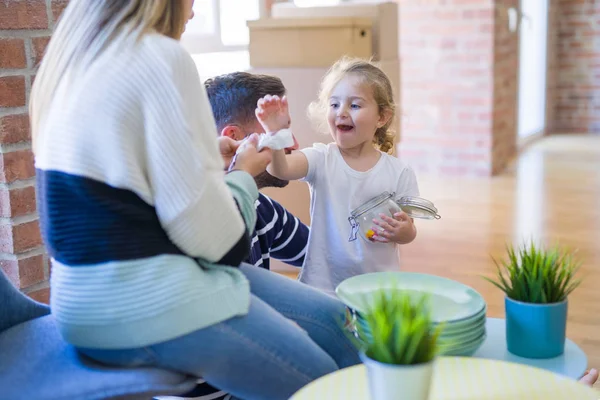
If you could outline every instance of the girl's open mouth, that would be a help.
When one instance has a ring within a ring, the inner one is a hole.
[[[336,125],[336,126],[338,130],[346,132],[352,130],[354,127],[350,125],[340,124],[341,125]]]

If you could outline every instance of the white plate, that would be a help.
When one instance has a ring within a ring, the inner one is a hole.
[[[437,339],[441,341],[440,342],[453,344],[454,345],[463,345],[475,340],[487,332],[486,331],[485,327],[482,327],[469,332],[464,333],[459,335],[448,335],[446,336],[442,335]]]
[[[444,323],[444,332],[451,332],[456,333],[470,330],[476,327],[480,326],[484,326],[486,322],[486,311],[485,309],[480,313],[476,314],[476,316],[458,322],[452,323]],[[434,326],[440,325],[437,322]]]
[[[433,328],[443,323],[443,328],[441,336],[456,336],[471,332],[474,330],[485,329],[486,321],[485,309],[471,318],[465,319],[455,323],[447,323],[445,322],[432,324]],[[359,313],[356,313],[356,324],[365,327],[366,322]]]
[[[451,356],[470,356],[476,352],[482,345],[485,341],[487,337],[487,333],[485,333],[478,338],[470,342],[455,346],[448,347],[446,348],[442,348],[442,355]]]
[[[479,326],[475,326],[471,329],[465,331],[455,332],[449,332],[443,331],[439,337],[439,341],[445,343],[450,343],[454,345],[462,345],[469,342],[474,340],[486,333],[486,329],[485,324]],[[357,320],[357,327],[362,328],[362,331],[365,336],[364,338],[368,340],[371,336],[370,328],[359,320]]]
[[[373,294],[381,289],[397,289],[419,296],[425,294],[429,295],[433,323],[446,322],[454,323],[471,318],[485,309],[485,301],[477,291],[459,282],[433,275],[417,273],[401,272],[378,272],[358,275],[343,281],[336,289],[337,296],[349,307],[363,313]]]

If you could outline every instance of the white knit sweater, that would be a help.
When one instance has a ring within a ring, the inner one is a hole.
[[[149,34],[137,43],[113,43],[84,73],[63,80],[41,129],[42,137],[36,157],[38,196],[43,236],[53,261],[51,300],[53,313],[65,338],[76,346],[95,348],[134,348],[168,340],[247,312],[249,304],[249,286],[243,274],[236,268],[218,265],[225,260],[236,266],[247,256],[249,245],[248,226],[253,227],[255,220],[254,206],[258,193],[252,177],[244,172],[224,173],[211,109],[194,62],[177,41],[158,34]]]

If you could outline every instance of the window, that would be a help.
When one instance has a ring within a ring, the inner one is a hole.
[[[204,53],[243,50],[248,47],[249,36],[246,24],[248,20],[258,19],[261,0],[195,0],[194,7],[195,16],[187,25],[186,30],[182,38],[183,45],[192,53]]]

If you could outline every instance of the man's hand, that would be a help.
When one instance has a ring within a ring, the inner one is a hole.
[[[374,219],[373,222],[376,226],[373,230],[375,233],[373,240],[385,243],[392,242],[400,244],[410,243],[416,237],[416,229],[413,220],[404,212],[399,212],[394,214],[394,219],[384,214],[380,214],[380,219]]]
[[[225,165],[224,168],[228,169],[235,154],[238,148],[242,142],[240,141],[236,141],[228,137],[224,136],[218,137],[219,149]]]
[[[268,95],[258,100],[255,115],[267,134],[273,134],[282,129],[289,128],[291,121],[288,104],[286,96],[281,97]]]

